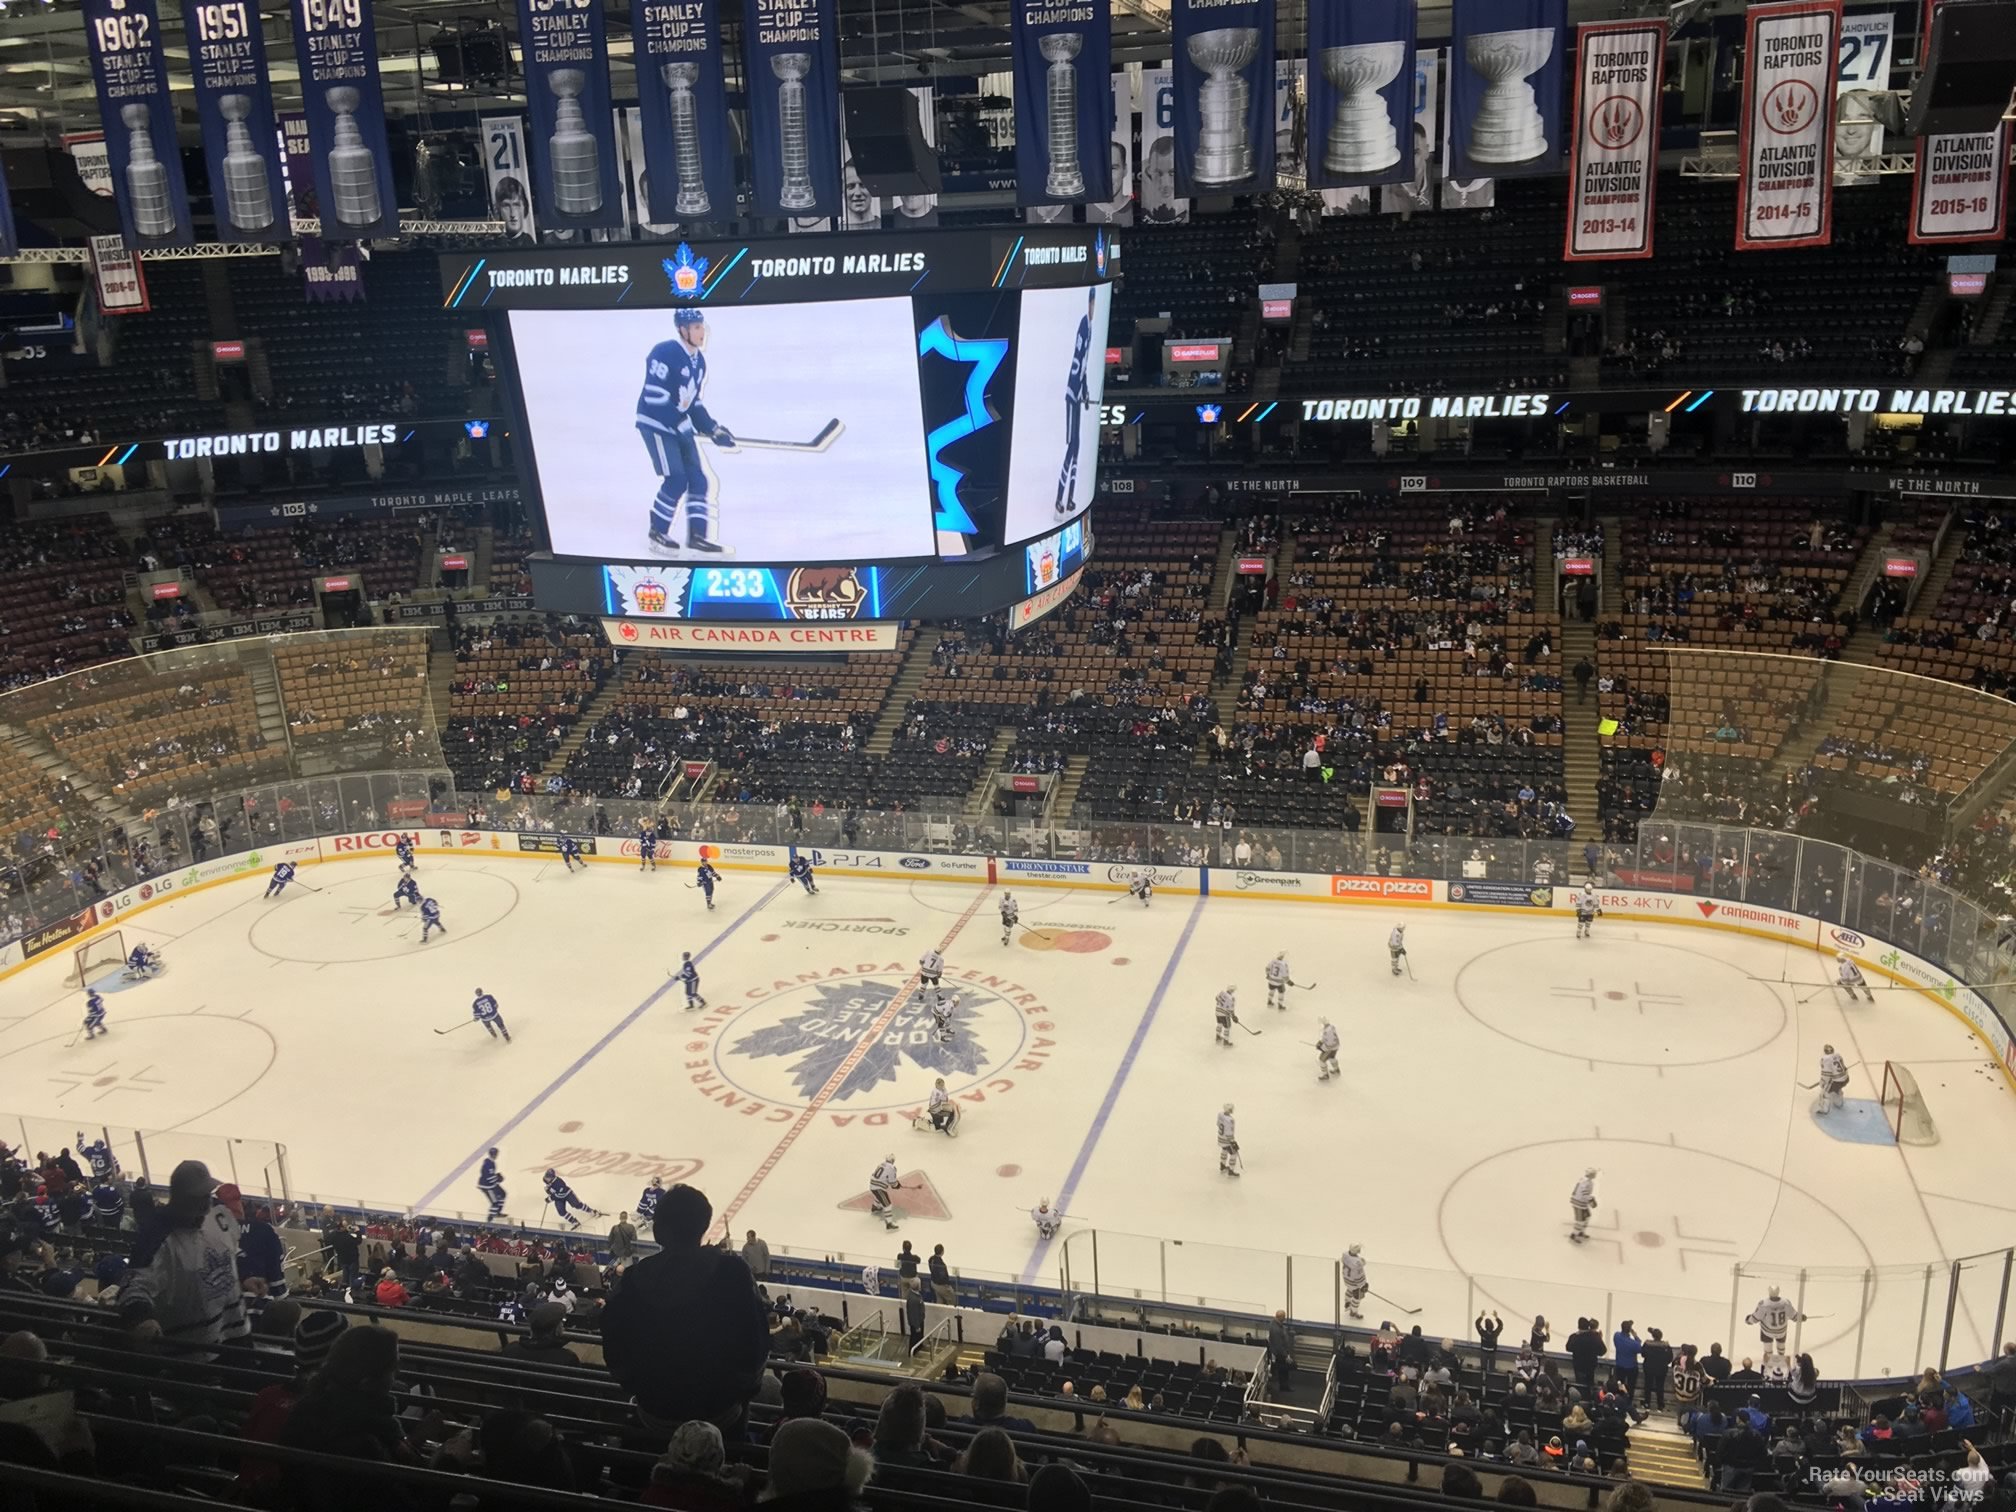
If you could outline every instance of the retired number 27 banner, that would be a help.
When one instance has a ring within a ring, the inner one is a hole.
[[[1570,261],[1641,259],[1653,256],[1653,218],[1659,134],[1658,119],[1666,30],[1663,20],[1586,24],[1580,27],[1571,155],[1571,191],[1563,258]]]
[[[1737,251],[1824,245],[1830,241],[1834,150],[1832,117],[1842,12],[1839,0],[1784,0],[1780,3],[1752,4],[1748,12],[1748,65],[1743,104],[1736,238]]]

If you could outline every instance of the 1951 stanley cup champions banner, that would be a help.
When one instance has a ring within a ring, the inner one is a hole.
[[[1113,115],[1110,46],[1111,0],[1011,0],[1016,149],[1017,203],[1027,205],[1106,202],[1113,197],[1108,136]]]
[[[289,237],[290,226],[260,13],[250,0],[184,0],[183,17],[204,154],[209,175],[218,237],[220,241],[277,242]]]
[[[2011,126],[2004,124],[1994,131],[1918,138],[1909,241],[1921,244],[1948,242],[2000,240],[2006,232]],[[1943,0],[1930,0],[1925,9],[1920,57],[1929,54],[1932,15]]]
[[[735,217],[733,150],[726,99],[720,27],[721,0],[631,0],[631,16],[644,162],[654,217],[661,222],[726,221]]]
[[[1736,249],[1749,250],[1825,245],[1831,238],[1834,138],[1832,114],[1842,9],[1839,0],[1783,0],[1779,3],[1754,3],[1748,11],[1747,67],[1741,125],[1741,176],[1738,183]]]
[[[1271,189],[1274,179],[1274,86],[1275,6],[1272,0],[1175,0],[1173,11],[1174,134],[1178,193],[1182,196],[1250,193]]]
[[[1572,116],[1570,190],[1563,259],[1573,261],[1651,258],[1653,254],[1653,219],[1659,134],[1658,114],[1667,28],[1663,20],[1583,24],[1578,30],[1576,89]]]
[[[292,0],[292,23],[311,153],[311,181],[323,240],[357,240],[397,234],[398,214],[388,143],[372,7],[366,0]],[[291,185],[298,199],[304,186],[297,180]]]
[[[133,250],[192,243],[191,217],[177,142],[176,114],[171,97],[156,0],[85,0],[84,18],[117,208],[126,245]]]
[[[1306,178],[1311,189],[1408,182],[1414,171],[1412,134],[1417,8],[1414,0],[1308,0],[1309,47]]]
[[[833,217],[842,209],[838,39],[835,0],[746,0],[743,54],[750,128],[755,212],[792,218]]]
[[[1452,33],[1448,65],[1451,128],[1446,152],[1447,176],[1455,181],[1558,175],[1565,163],[1566,135],[1563,118],[1567,59],[1566,0],[1452,0]]]
[[[598,0],[518,0],[522,60],[529,111],[529,153],[533,169],[535,209],[541,225],[551,230],[616,227],[623,223],[623,187],[616,150],[603,10]]]

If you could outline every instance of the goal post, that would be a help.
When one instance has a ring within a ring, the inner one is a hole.
[[[123,943],[123,931],[115,929],[102,934],[72,951],[71,968],[65,978],[66,987],[82,989],[96,980],[110,975],[125,963],[126,949]]]
[[[1928,1146],[1940,1142],[1936,1126],[1912,1072],[1899,1062],[1885,1061],[1880,1096],[1886,1124],[1898,1145]]]

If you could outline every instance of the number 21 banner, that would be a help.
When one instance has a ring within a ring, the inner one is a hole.
[[[326,241],[367,239],[397,234],[398,220],[372,11],[367,0],[292,0],[292,19],[304,109],[311,146],[311,171],[321,238]]]
[[[1641,259],[1653,256],[1653,221],[1659,130],[1658,119],[1666,30],[1663,20],[1583,24],[1578,31],[1578,64],[1571,145],[1571,187],[1563,258],[1569,261]]]
[[[1783,0],[1779,3],[1752,4],[1749,10],[1747,62],[1741,131],[1742,174],[1738,184],[1736,250],[1760,250],[1825,245],[1830,241],[1834,151],[1833,113],[1842,11],[1839,0]]]
[[[1916,143],[1916,162],[1909,240],[1917,244],[2000,240],[2005,235],[2009,179],[2011,128],[2005,123],[1992,132],[1920,137]],[[1926,6],[1921,56],[1929,53],[1932,16],[1940,0]]]

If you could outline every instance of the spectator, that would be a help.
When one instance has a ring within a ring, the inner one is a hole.
[[[972,1386],[969,1420],[977,1427],[999,1427],[1011,1432],[1034,1432],[1034,1425],[1024,1418],[1007,1415],[1007,1385],[1002,1377],[989,1371],[977,1375]]]
[[[1518,1475],[1510,1475],[1501,1480],[1495,1499],[1501,1504],[1523,1507],[1537,1507],[1537,1494],[1531,1482]]]
[[[391,1309],[405,1307],[410,1299],[410,1294],[392,1267],[388,1266],[381,1270],[374,1292],[374,1304],[381,1308]]]
[[[928,1264],[931,1286],[931,1300],[938,1305],[957,1306],[957,1291],[944,1254],[944,1245],[938,1244],[934,1248]]]
[[[1611,1489],[1604,1502],[1604,1512],[1655,1512],[1656,1502],[1651,1490],[1645,1485],[1635,1481],[1627,1480]]]
[[[1706,1385],[1706,1377],[1691,1345],[1683,1345],[1675,1364],[1671,1379],[1674,1406],[1677,1419],[1683,1423],[1691,1412],[1698,1406]]]
[[[791,1420],[779,1426],[770,1443],[767,1483],[757,1500],[782,1512],[833,1512],[850,1506],[872,1476],[873,1461],[867,1451],[855,1448],[843,1431],[819,1418]]]
[[[1627,1396],[1635,1395],[1639,1374],[1642,1344],[1636,1333],[1633,1320],[1625,1319],[1613,1335],[1614,1371]]]
[[[119,1314],[137,1342],[160,1343],[171,1350],[201,1350],[244,1337],[249,1330],[236,1271],[240,1223],[228,1208],[214,1199],[215,1183],[203,1162],[191,1160],[178,1164],[171,1175],[168,1200],[136,1238],[131,1267],[119,1296]]]
[[[1707,1355],[1699,1360],[1699,1368],[1709,1382],[1718,1384],[1729,1376],[1733,1368],[1731,1363],[1722,1352],[1722,1346],[1718,1343],[1712,1343]]]
[[[1481,1500],[1483,1496],[1482,1484],[1475,1472],[1459,1461],[1453,1461],[1444,1465],[1441,1477],[1441,1494],[1446,1498],[1470,1500]]]
[[[1487,1378],[1493,1371],[1499,1339],[1503,1329],[1502,1318],[1493,1310],[1488,1313],[1480,1313],[1474,1323],[1480,1347],[1480,1368]]]
[[[1014,1442],[1008,1433],[997,1427],[987,1427],[974,1434],[964,1451],[954,1461],[951,1468],[956,1473],[991,1481],[1020,1484],[1027,1479],[1027,1474],[1019,1459]]]
[[[759,1238],[754,1229],[746,1231],[746,1237],[741,1251],[743,1260],[747,1264],[754,1279],[760,1282],[766,1281],[770,1274],[770,1249],[766,1242]]]
[[[650,1482],[637,1499],[642,1506],[677,1509],[681,1512],[733,1512],[747,1501],[745,1483],[724,1473],[725,1447],[719,1428],[708,1422],[694,1421],[680,1425],[652,1472]]]
[[[1663,1339],[1663,1332],[1656,1327],[1648,1329],[1648,1337],[1640,1350],[1641,1376],[1644,1387],[1644,1400],[1647,1406],[1661,1410],[1666,1406],[1665,1389],[1674,1358],[1672,1347]]]
[[[939,1463],[928,1447],[924,1394],[918,1386],[906,1384],[895,1388],[884,1398],[877,1419],[872,1442],[872,1451],[876,1464],[930,1468]]]
[[[612,1293],[602,1316],[603,1349],[609,1372],[632,1394],[641,1421],[668,1434],[677,1424],[694,1419],[714,1422],[726,1432],[739,1430],[747,1403],[759,1389],[768,1354],[768,1318],[746,1261],[704,1243],[714,1211],[700,1190],[681,1183],[667,1190],[657,1205],[653,1227],[661,1251],[632,1265]]]
[[[1042,1358],[1053,1363],[1061,1363],[1070,1351],[1061,1326],[1051,1325],[1042,1347]]]
[[[1093,1502],[1090,1489],[1082,1477],[1068,1465],[1059,1462],[1042,1466],[1030,1476],[1026,1501],[1027,1512],[1092,1512]]]
[[[612,1263],[620,1267],[626,1266],[634,1259],[637,1230],[630,1220],[630,1215],[626,1211],[619,1214],[619,1222],[611,1228],[608,1236]]]
[[[1289,1389],[1295,1367],[1293,1341],[1286,1323],[1286,1312],[1277,1309],[1268,1327],[1267,1341],[1273,1376],[1276,1388],[1284,1392]]]
[[[824,1376],[817,1370],[802,1366],[784,1372],[779,1389],[781,1419],[787,1421],[797,1418],[816,1418],[822,1414],[827,1400],[827,1386]]]
[[[378,1463],[419,1463],[396,1419],[392,1391],[398,1367],[399,1337],[386,1327],[368,1325],[350,1328],[334,1341],[326,1360],[287,1419],[279,1440],[283,1446]],[[390,1484],[353,1479],[319,1466],[288,1465],[282,1473],[287,1503],[306,1512],[352,1512],[359,1507],[405,1509],[415,1504],[401,1488]]]
[[[502,1352],[504,1357],[516,1361],[548,1365],[579,1366],[579,1356],[564,1343],[564,1332],[568,1317],[566,1309],[559,1302],[547,1301],[532,1308],[527,1320],[530,1332],[527,1338],[508,1345]]]
[[[1747,1493],[1753,1485],[1755,1474],[1769,1466],[1768,1446],[1746,1423],[1738,1421],[1722,1435],[1718,1459],[1720,1467],[1716,1484],[1718,1491]]]
[[[577,1489],[576,1475],[565,1444],[551,1422],[521,1411],[503,1411],[490,1414],[482,1421],[478,1436],[484,1473],[488,1478],[570,1493]]]
[[[1581,1318],[1576,1333],[1570,1335],[1565,1346],[1573,1362],[1576,1381],[1586,1395],[1594,1391],[1596,1362],[1608,1352],[1594,1321],[1587,1318]]]
[[[915,1253],[909,1241],[903,1241],[896,1259],[898,1273],[899,1297],[906,1297],[921,1290],[920,1269],[920,1258]]]

